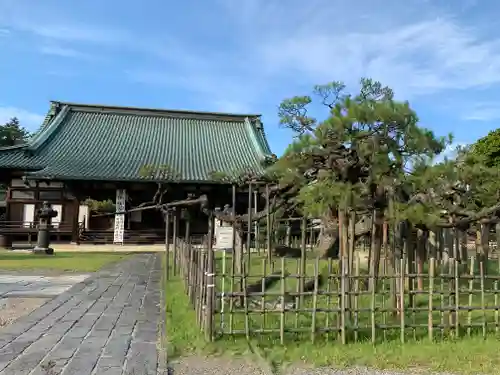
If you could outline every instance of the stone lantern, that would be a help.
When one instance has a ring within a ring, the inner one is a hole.
[[[35,253],[39,253],[44,252],[45,254],[52,255],[55,251],[50,247],[50,239],[51,219],[57,216],[58,212],[52,208],[50,204],[46,201],[42,203],[42,207],[38,211],[39,219],[38,230],[37,243],[33,251]]]

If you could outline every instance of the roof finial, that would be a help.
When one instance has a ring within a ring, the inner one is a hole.
[[[255,123],[256,129],[261,130],[262,128],[262,123],[260,117],[255,117],[254,122],[255,120]]]

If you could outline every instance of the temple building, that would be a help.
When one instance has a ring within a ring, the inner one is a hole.
[[[50,108],[38,132],[25,144],[0,148],[0,182],[7,186],[0,222],[0,235],[5,247],[14,241],[23,241],[28,236],[36,236],[37,211],[43,201],[48,201],[59,214],[52,222],[54,239],[64,242],[77,242],[86,241],[122,243],[145,240],[155,242],[164,238],[165,228],[161,213],[155,210],[95,217],[89,208],[88,199],[103,201],[110,199],[114,203],[112,211],[117,212],[152,200],[160,182],[165,187],[164,202],[185,198],[190,194],[206,193],[213,204],[221,206],[231,202],[231,188],[216,176],[234,176],[244,173],[261,173],[272,156],[259,115],[218,113],[95,105],[59,102],[51,102]],[[205,233],[206,218],[198,211],[193,215],[199,215],[199,225],[192,228],[194,232]],[[247,197],[241,196],[241,205],[246,205]],[[180,231],[183,225],[182,215],[179,219]]]

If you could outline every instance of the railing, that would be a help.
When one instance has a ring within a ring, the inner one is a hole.
[[[0,232],[17,232],[22,233],[31,231],[36,232],[39,221],[2,221],[0,224]],[[73,223],[65,222],[58,223],[51,223],[51,231],[58,232],[71,232],[73,228]],[[83,223],[78,224],[83,226]]]
[[[165,231],[161,229],[151,229],[129,230],[125,229],[124,231],[123,244],[134,244],[138,245],[145,244],[163,244],[165,241]],[[86,229],[87,230],[82,230],[79,237],[81,242],[93,244],[114,244],[114,229],[102,230],[103,229],[98,230]]]
[[[25,246],[32,247],[37,240],[38,230],[38,222],[30,221],[2,221],[0,224],[0,236],[2,236],[2,246],[8,246],[21,247]],[[73,223],[63,222],[59,223],[52,223],[50,231],[51,242],[70,242],[73,238]],[[84,223],[79,223],[77,228],[80,234],[84,228]],[[6,241],[6,236],[10,237],[8,241]]]
[[[185,290],[189,300],[195,311],[197,325],[209,336],[212,329],[208,326],[212,323],[213,311],[207,308],[207,303],[210,293],[213,289],[207,288],[207,273],[209,261],[207,249],[201,245],[205,242],[205,238],[198,236],[196,237],[189,237],[187,242],[180,238],[175,240],[172,247],[173,252],[171,258],[167,256],[167,270],[171,270],[174,276],[180,273],[183,277]],[[169,264],[169,260],[173,260],[172,265]],[[167,278],[170,276],[167,271]]]

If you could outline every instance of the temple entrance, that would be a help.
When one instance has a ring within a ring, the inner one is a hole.
[[[132,212],[127,215],[128,222],[127,229],[132,230],[140,230],[153,229],[163,231],[165,230],[164,226],[164,220],[161,212],[157,210],[146,210],[144,211],[138,211]]]

